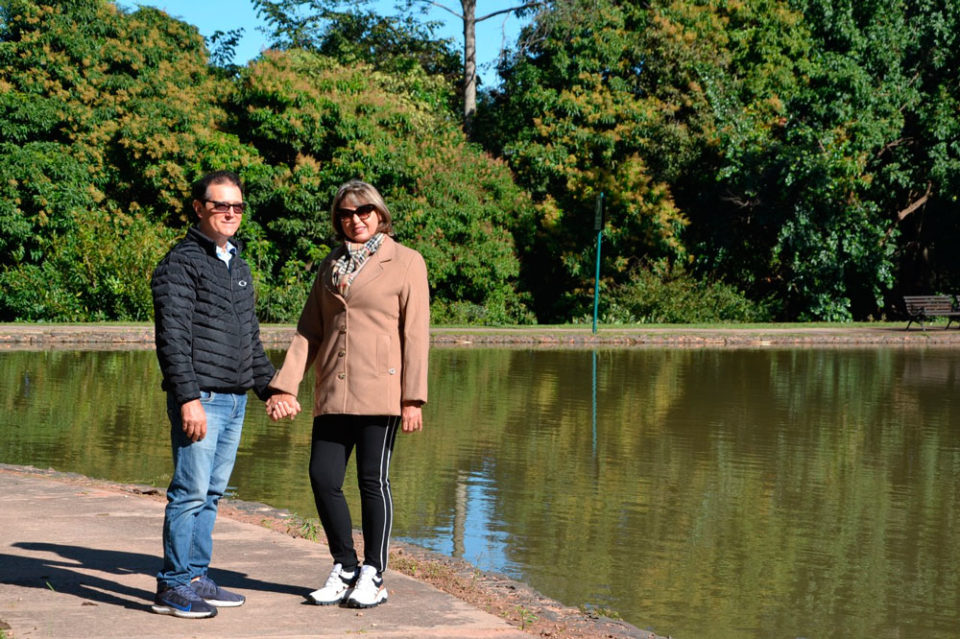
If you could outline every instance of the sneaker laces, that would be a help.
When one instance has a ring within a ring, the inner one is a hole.
[[[345,573],[342,568],[342,564],[336,564],[328,577],[324,587],[327,588],[338,588],[348,580],[344,579]]]
[[[191,588],[189,584],[178,584],[169,589],[170,593],[176,594],[189,601],[193,601],[202,600],[202,598]]]
[[[377,570],[371,566],[364,565],[361,569],[359,577],[356,585],[358,589],[362,588],[365,582],[369,582],[370,586],[366,586],[376,588],[380,586],[376,582],[376,578],[378,574]]]

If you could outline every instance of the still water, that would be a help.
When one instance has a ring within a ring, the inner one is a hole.
[[[431,403],[425,408],[426,432],[398,437],[392,472],[396,506],[395,536],[507,574],[566,604],[616,612],[637,626],[682,639],[960,637],[960,349],[889,349],[707,350],[579,350],[434,349],[431,355]],[[170,472],[167,425],[154,354],[150,351],[120,352],[0,352],[0,462],[48,467],[113,480],[165,486]],[[232,487],[233,495],[315,517],[306,472],[310,433],[309,417],[273,425],[258,402],[251,402]]]

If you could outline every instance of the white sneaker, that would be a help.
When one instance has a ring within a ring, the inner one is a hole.
[[[344,572],[341,564],[337,562],[334,566],[324,586],[310,593],[307,598],[312,603],[318,605],[331,605],[341,602],[357,581],[357,571]]]
[[[368,608],[376,606],[387,601],[388,593],[384,586],[382,577],[378,576],[376,568],[365,565],[361,569],[356,584],[347,597],[346,605],[353,608]]]

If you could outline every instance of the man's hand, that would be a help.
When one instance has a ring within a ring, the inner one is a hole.
[[[206,436],[207,423],[205,411],[202,404],[198,398],[181,405],[181,415],[183,431],[188,438],[194,442],[202,440]]]
[[[287,393],[276,393],[269,398],[266,402],[266,411],[271,420],[276,421],[285,417],[292,419],[301,411],[301,406],[294,395]]]
[[[401,428],[404,433],[408,433],[421,431],[423,427],[421,402],[402,402],[401,417],[402,423]]]

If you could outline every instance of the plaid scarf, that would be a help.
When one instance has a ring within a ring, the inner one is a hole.
[[[333,282],[343,296],[347,295],[349,287],[367,261],[382,245],[384,237],[384,233],[377,233],[364,244],[353,244],[349,242],[345,242],[346,253],[334,263],[332,276]]]

